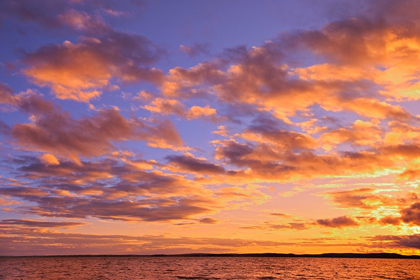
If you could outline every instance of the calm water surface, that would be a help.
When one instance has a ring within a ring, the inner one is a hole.
[[[0,279],[123,279],[416,279],[420,279],[420,260],[376,259],[297,258],[242,257],[64,257],[42,258],[35,257],[31,258],[0,258]]]

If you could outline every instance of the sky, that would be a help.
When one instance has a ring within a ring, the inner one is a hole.
[[[0,2],[0,184],[0,255],[133,254],[224,253],[265,253],[391,252],[405,254],[420,254],[420,10],[420,1],[373,0],[193,1],[6,0]]]

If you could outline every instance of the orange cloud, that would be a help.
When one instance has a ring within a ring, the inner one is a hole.
[[[132,139],[146,141],[151,145],[158,147],[169,148],[175,146],[182,146],[182,141],[178,133],[173,125],[170,121],[154,121],[147,123],[141,120],[137,119],[126,120],[118,111],[112,109],[104,110],[100,110],[96,115],[75,120],[67,113],[62,111],[51,102],[46,101],[41,97],[33,94],[25,97],[19,96],[14,99],[22,110],[34,116],[34,122],[24,124],[18,123],[13,126],[10,133],[17,143],[26,149],[50,153],[74,160],[80,163],[80,156],[90,157],[102,155],[112,151],[113,147],[111,141],[122,141]]]
[[[202,107],[198,106],[195,106],[191,107],[187,115],[188,119],[196,119],[204,116],[206,117],[210,117],[216,114],[217,110],[209,107],[210,106]]]
[[[328,151],[332,149],[341,144],[348,143],[352,145],[365,146],[369,146],[374,147],[380,144],[383,140],[382,129],[379,125],[374,123],[357,120],[348,128],[343,127],[326,132],[322,134],[319,138],[320,145],[326,150]]]
[[[165,114],[163,115],[175,114],[181,116],[185,115],[185,108],[183,104],[177,100],[173,99],[168,99],[156,98],[148,105],[143,106],[142,108],[143,108],[154,113]]]
[[[163,75],[160,70],[147,66],[158,59],[160,50],[147,39],[139,35],[129,34],[108,30],[105,37],[101,38],[84,37],[79,43],[74,44],[68,41],[60,45],[50,45],[39,48],[36,52],[25,54],[23,61],[27,66],[22,72],[38,85],[50,87],[55,96],[60,99],[70,99],[82,102],[86,102],[99,96],[103,90],[112,90],[116,86],[111,84],[110,80],[115,77],[124,82],[148,81],[159,84]]]
[[[142,106],[142,108],[154,113],[166,115],[174,114],[180,116],[189,120],[198,119],[207,120],[215,122],[224,120],[224,118],[217,115],[217,110],[208,106],[203,107],[199,106],[193,106],[187,111],[184,105],[179,101],[175,99],[171,99],[155,98],[150,104]]]
[[[279,118],[286,121],[298,111],[310,110],[315,104],[330,112],[353,112],[364,117],[383,119],[391,118],[405,121],[413,119],[410,113],[402,107],[389,101],[407,98],[415,99],[418,94],[418,74],[414,68],[409,66],[418,61],[419,39],[414,27],[395,22],[378,21],[355,17],[326,24],[321,30],[296,32],[282,35],[275,40],[269,41],[258,47],[230,49],[225,55],[224,59],[219,58],[185,69],[178,67],[171,69],[161,88],[163,95],[189,97],[206,95],[206,91],[217,95],[220,100],[229,103],[252,104],[261,110],[270,111]],[[293,57],[304,50],[315,56],[321,55],[326,59],[319,64],[306,67],[291,68],[288,64],[288,53]],[[395,77],[399,77],[399,81],[394,81]],[[386,13],[393,14],[393,10]]]
[[[324,194],[326,197],[332,199],[333,202],[341,207],[346,208],[353,209],[357,208],[364,209],[375,209],[381,206],[405,206],[409,204],[414,201],[418,201],[420,199],[416,193],[412,193],[408,192],[404,196],[387,194],[381,194],[377,189],[373,188],[359,188],[350,190],[329,192]]]
[[[40,156],[40,161],[46,165],[46,166],[53,165],[59,165],[60,163],[56,157],[54,155],[50,154],[44,154]]]

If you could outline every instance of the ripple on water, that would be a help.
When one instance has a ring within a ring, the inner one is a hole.
[[[0,279],[67,279],[72,280],[95,279],[226,279],[315,279],[323,280],[330,279],[340,280],[349,279],[355,280],[378,279],[420,279],[420,260],[365,259],[292,258],[248,257],[103,257],[58,257],[40,258],[35,257],[31,258],[0,258]]]

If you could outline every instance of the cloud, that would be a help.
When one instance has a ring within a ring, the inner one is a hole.
[[[184,116],[185,114],[185,107],[182,103],[175,99],[168,99],[156,98],[148,105],[142,106],[142,108],[154,113],[157,113],[165,115],[176,114],[174,115]]]
[[[401,216],[386,215],[377,220],[374,217],[373,223],[377,222],[382,225],[392,225],[397,226],[403,223],[410,225],[415,226],[420,224],[420,206],[418,194],[414,192],[405,192],[404,196],[398,195],[385,195],[379,194],[377,190],[372,188],[361,188],[346,191],[332,192],[325,194],[329,197],[342,208],[354,209],[356,208],[372,210],[382,209],[386,209],[385,207],[392,208],[399,207],[399,212]]]
[[[18,0],[16,1],[3,1],[0,5],[0,11],[1,18],[14,18],[20,21],[25,22],[33,22],[50,29],[53,28],[57,28],[61,27],[60,21],[56,15],[66,10],[66,3],[64,2],[49,0],[42,0],[35,3],[31,1],[23,0]]]
[[[410,121],[414,119],[410,112],[392,101],[413,100],[420,98],[417,93],[419,88],[418,73],[412,63],[419,60],[420,47],[416,25],[390,20],[395,15],[396,11],[384,9],[380,19],[373,15],[352,17],[328,23],[319,30],[307,30],[292,32],[284,32],[276,38],[249,49],[243,46],[227,50],[220,56],[187,69],[179,67],[171,69],[160,89],[165,96],[185,98],[210,93],[221,101],[230,104],[252,105],[263,111],[270,111],[278,118],[286,121],[300,112],[312,112],[318,106],[329,112],[351,112],[363,117],[379,119],[394,119],[402,121]],[[315,63],[308,66],[304,59],[313,59]],[[412,5],[412,10],[419,11],[418,5]],[[419,22],[415,17],[410,17],[411,22]]]
[[[282,213],[270,213],[271,216],[282,217],[280,218],[285,218],[292,217],[288,214]]]
[[[308,222],[309,223],[296,222],[292,222],[280,224],[276,224],[267,221],[259,225],[243,226],[240,227],[240,229],[257,230],[271,230],[269,231],[276,230],[294,230],[299,231],[306,230],[310,229],[309,225],[312,225]]]
[[[401,224],[401,220],[400,217],[386,216],[379,220],[379,223],[385,225],[392,225],[396,226]]]
[[[322,134],[319,139],[322,147],[326,150],[330,150],[334,148],[338,145],[348,143],[355,146],[368,146],[375,147],[382,142],[382,128],[377,124],[357,120],[348,128],[343,127],[336,129],[332,130]]]
[[[20,225],[28,227],[37,227],[58,228],[69,228],[82,225],[86,225],[88,223],[74,222],[59,222],[41,221],[25,219],[6,219],[0,221],[0,225]]]
[[[13,90],[8,86],[0,82],[0,104],[15,104],[15,100]]]
[[[50,154],[44,154],[39,157],[41,158],[39,158],[42,163],[48,166],[49,165],[59,165],[60,163],[56,157],[54,155]]]
[[[157,147],[168,148],[174,146],[182,146],[182,141],[178,133],[172,123],[168,120],[146,122],[142,120],[133,118],[129,120],[125,119],[117,110],[111,109],[107,109],[101,110],[95,115],[78,119],[74,119],[66,112],[61,111],[61,109],[49,101],[45,101],[40,95],[32,95],[26,96],[19,96],[14,99],[22,110],[34,116],[34,121],[30,123],[19,123],[14,125],[11,129],[11,135],[17,142],[21,146],[29,150],[40,151],[67,158],[80,162],[80,156],[88,157],[99,156],[108,153],[114,149],[112,142],[128,140],[137,140],[146,141],[151,145]]]
[[[182,51],[186,53],[191,57],[193,57],[202,54],[208,54],[209,52],[209,45],[207,44],[196,43],[190,46],[180,45],[179,48]]]
[[[190,154],[186,154],[182,155],[172,155],[166,157],[170,164],[177,166],[180,170],[184,170],[200,174],[221,174],[225,172],[223,166],[215,164],[208,162],[204,159],[196,158]]]
[[[365,93],[374,91],[375,83],[366,81],[362,79],[357,81],[324,81],[297,79],[286,64],[281,64],[279,50],[281,43],[271,42],[245,52],[241,49],[238,64],[232,64],[223,72],[223,64],[213,63],[200,64],[189,69],[174,68],[170,72],[167,82],[163,84],[162,92],[171,96],[178,96],[195,95],[207,86],[208,91],[215,92],[220,100],[229,103],[238,103],[254,105],[263,110],[272,110],[277,118],[286,120],[300,110],[302,111],[317,104],[326,110],[334,112],[345,111],[354,112],[363,116],[385,119],[391,116],[403,120],[411,119],[411,115],[401,107],[390,104],[375,98],[370,97]],[[352,91],[353,95],[345,94]]]
[[[418,234],[414,234],[412,235],[378,235],[371,238],[370,239],[376,246],[380,246],[387,248],[409,248],[420,249],[420,235]]]
[[[401,220],[405,223],[407,223],[420,226],[420,203],[417,202],[417,203],[412,204],[410,207],[402,209],[400,212],[401,214]]]
[[[162,51],[148,39],[139,35],[120,32],[107,28],[103,37],[84,37],[76,44],[66,41],[60,45],[48,45],[41,47],[34,52],[25,54],[22,61],[27,67],[21,71],[37,85],[51,88],[53,94],[60,99],[70,99],[82,102],[86,102],[99,96],[103,90],[111,90],[116,87],[110,82],[114,77],[123,82],[135,82],[144,81],[159,84],[163,77],[162,71],[148,66],[160,58]],[[84,25],[83,20],[76,24]]]
[[[38,205],[33,207],[22,207],[21,212],[29,214],[35,214],[47,217],[74,218],[82,218],[94,217],[103,219],[107,219],[127,221],[168,221],[188,219],[195,215],[209,213],[213,211],[209,206],[215,203],[210,199],[189,195],[184,195],[183,197],[155,198],[152,197],[132,200],[128,199],[112,199],[112,196],[108,201],[106,196],[95,196],[89,197],[89,193],[83,196],[63,195],[64,192],[59,192],[51,190],[50,192],[42,191],[38,191],[33,188],[18,187],[16,188],[0,188],[0,194],[7,195],[21,198]],[[136,197],[135,193],[130,196]]]
[[[372,209],[377,207],[377,201],[382,201],[381,197],[374,194],[375,189],[371,188],[360,188],[358,189],[354,189],[346,191],[339,191],[326,193],[325,195],[333,200],[333,202],[344,208],[353,208]]]
[[[351,227],[362,226],[368,224],[375,224],[379,221],[375,217],[366,217],[360,216],[354,219],[354,218],[346,216],[340,216],[340,217],[324,219],[318,219],[315,221],[308,220],[306,221],[296,220],[293,222],[285,223],[281,224],[277,224],[267,221],[260,225],[256,226],[250,226],[240,227],[243,229],[276,230],[284,230],[288,229],[295,230],[308,230],[316,226],[326,227],[333,228],[341,229],[347,227]],[[387,224],[396,222],[390,217],[386,217],[378,222],[381,224]],[[269,215],[285,218],[290,218],[291,216],[286,214],[278,213],[273,213]],[[397,221],[399,225],[399,220],[397,220]]]
[[[335,191],[322,194],[330,199],[341,208],[346,208],[353,209],[357,208],[362,209],[376,209],[382,206],[406,206],[415,201],[419,200],[418,194],[411,192],[406,192],[403,196],[399,195],[387,195],[381,194],[379,189],[371,188],[359,188],[342,191]]]
[[[185,69],[181,67],[177,67],[170,69],[168,75],[166,75],[164,80],[160,87],[160,90],[163,95],[169,98],[173,98],[175,97],[180,98],[203,97],[208,97],[208,83],[215,83],[224,79],[223,76],[223,71],[219,69],[220,65],[218,62],[211,61],[207,62],[201,63],[189,69]]]
[[[91,16],[85,12],[80,12],[74,9],[69,9],[62,13],[57,16],[59,21],[64,25],[66,25],[78,30],[93,32],[95,30],[97,32],[104,31],[109,28],[105,24],[100,18],[96,18]]]
[[[186,117],[187,117],[188,120],[197,119],[208,119],[214,122],[218,121],[217,120],[216,113],[217,115],[217,110],[207,105],[208,106],[203,107],[197,106],[192,106],[189,110]]]
[[[242,132],[239,136],[249,141],[253,141],[259,143],[269,143],[273,145],[276,149],[299,150],[304,149],[304,150],[316,148],[315,140],[311,136],[301,133],[295,132],[289,129],[283,129],[279,126],[278,121],[267,119],[260,118],[255,120],[249,127]]]
[[[173,99],[156,98],[150,103],[141,107],[153,113],[164,115],[169,115],[173,114],[188,119],[186,120],[200,119],[215,122],[221,121],[226,119],[220,116],[217,116],[217,109],[212,108],[208,105],[204,107],[198,106],[193,106],[187,110],[184,105],[179,100]]]
[[[309,229],[305,223],[301,223],[291,222],[292,223],[284,224],[269,224],[268,227],[269,229],[278,230],[288,229],[295,230],[305,230]]]
[[[348,227],[357,226],[359,225],[356,221],[349,217],[345,216],[340,216],[342,217],[338,217],[330,219],[318,219],[316,222],[318,225],[328,227],[337,228]]]
[[[396,216],[388,215],[378,219],[374,217],[358,217],[357,219],[360,221],[364,221],[371,224],[378,223],[382,225],[389,225],[398,226],[404,223],[413,226],[420,225],[420,203],[417,202],[412,204],[408,207],[400,207],[399,212],[401,216]],[[329,219],[317,220],[317,223],[320,225],[332,227],[340,227],[341,223],[344,226],[358,225],[358,223],[354,220],[345,216],[333,219]],[[375,203],[373,207],[369,207],[366,209],[379,209],[384,205],[394,207],[408,202],[403,198],[394,198],[393,200],[389,199],[385,201],[387,203]],[[418,200],[417,196],[413,192],[413,199]]]
[[[127,221],[162,222],[169,222],[183,220],[192,220],[194,216],[212,213],[236,205],[263,202],[269,197],[261,191],[261,187],[256,186],[220,188],[216,190],[208,189],[201,183],[181,175],[170,173],[165,173],[155,168],[166,170],[167,166],[153,162],[154,168],[139,164],[141,160],[120,161],[113,159],[109,159],[96,162],[82,162],[82,164],[64,160],[58,165],[45,165],[36,158],[28,158],[13,160],[18,167],[15,171],[20,177],[31,181],[31,185],[19,185],[6,181],[0,189],[0,194],[26,201],[25,205],[16,205],[13,211],[25,214],[34,214],[46,217],[71,218],[86,218],[93,217],[104,219]],[[214,219],[206,218],[202,222],[214,223]]]
[[[8,255],[29,255],[98,254],[160,254],[206,252],[212,253],[223,252],[237,252],[234,248],[250,247],[271,249],[294,244],[293,242],[283,242],[260,240],[233,238],[214,238],[170,237],[159,235],[145,235],[141,236],[119,235],[106,235],[71,233],[65,233],[47,230],[41,230],[34,228],[21,228],[11,225],[1,228],[2,234],[0,238],[0,244]]]
[[[392,121],[388,123],[389,129],[386,134],[384,138],[384,143],[389,146],[395,146],[401,143],[414,144],[420,140],[420,130],[418,127],[405,123],[396,121]]]
[[[199,220],[200,223],[207,224],[216,224],[220,222],[216,219],[210,218],[203,218]]]
[[[267,180],[280,182],[295,180],[302,178],[328,178],[346,175],[358,176],[367,175],[375,177],[382,176],[383,172],[390,173],[401,173],[403,168],[408,168],[420,153],[419,147],[415,144],[403,144],[395,146],[380,145],[374,148],[342,151],[322,153],[314,149],[299,151],[299,140],[295,143],[291,140],[292,147],[281,147],[284,143],[281,138],[277,143],[270,143],[257,138],[252,139],[248,137],[252,142],[237,140],[232,137],[228,140],[215,140],[211,142],[216,146],[215,159],[220,160],[225,164],[231,164],[242,169],[238,172],[228,174],[237,180],[241,179],[250,181]],[[243,134],[236,133],[235,137],[242,137]],[[293,132],[286,131],[286,135],[292,135]]]

